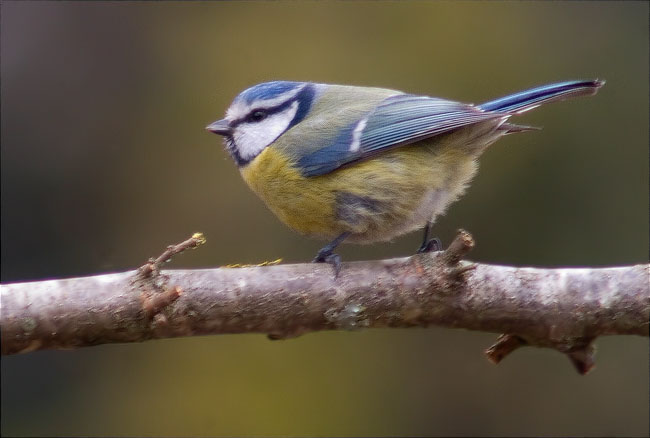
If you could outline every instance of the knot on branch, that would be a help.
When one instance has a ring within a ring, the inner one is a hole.
[[[189,249],[194,249],[206,242],[204,236],[200,233],[195,233],[192,237],[178,244],[168,246],[164,252],[156,258],[150,258],[148,262],[137,270],[132,285],[141,292],[142,306],[142,311],[144,316],[147,321],[153,321],[158,325],[163,325],[167,322],[165,317],[161,314],[162,310],[179,298],[182,293],[182,289],[177,286],[168,286],[169,277],[160,273],[161,265],[170,261],[172,257]]]
[[[326,310],[324,314],[325,319],[337,329],[352,330],[357,330],[368,327],[370,325],[369,321],[364,313],[365,306],[353,303],[347,303],[340,311],[333,308]]]
[[[583,375],[586,374],[593,369],[595,365],[595,361],[594,357],[595,353],[595,347],[592,339],[587,344],[577,347],[575,347],[565,353],[571,361],[579,373]]]
[[[521,347],[527,345],[527,342],[519,336],[507,334],[501,334],[492,346],[485,350],[485,353],[489,361],[496,365],[497,364],[512,352]]]
[[[461,260],[474,248],[475,244],[474,240],[470,233],[462,229],[458,229],[458,234],[446,250],[444,250],[443,255],[444,260],[447,265],[452,266],[458,265]]]
[[[550,345],[546,342],[539,345],[532,343],[521,337],[513,334],[502,334],[497,339],[495,343],[485,351],[488,360],[493,363],[497,364],[511,353],[517,349],[524,346],[531,346],[552,348],[566,355],[581,375],[586,374],[595,367],[595,348],[593,344],[594,338],[579,339],[569,344],[566,343],[554,345]]]
[[[540,341],[540,342],[512,333],[500,335],[495,343],[485,351],[486,356],[492,363],[497,364],[514,351],[523,346],[547,347],[552,348],[566,355],[580,374],[585,374],[595,367],[594,355],[593,338],[586,339],[574,339],[560,343],[550,342],[546,339]],[[446,250],[442,252],[441,256],[446,267],[445,271],[448,284],[452,290],[458,290],[464,282],[463,274],[471,270],[475,269],[476,265],[468,262],[462,263],[462,259],[474,248],[474,241],[472,237],[467,231],[459,229],[458,234]]]
[[[471,262],[463,261],[463,258],[474,248],[475,244],[474,240],[470,233],[460,228],[457,235],[448,247],[444,250],[437,253],[436,263],[440,263],[436,267],[441,270],[443,274],[441,280],[445,281],[440,290],[449,290],[457,292],[464,283],[465,279],[464,274],[475,269],[476,265]],[[430,275],[435,276],[440,276],[440,273],[431,272]]]

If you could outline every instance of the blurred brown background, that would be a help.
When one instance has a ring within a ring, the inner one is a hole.
[[[470,230],[478,242],[471,259],[490,263],[543,266],[602,266],[638,263],[648,260],[648,4],[644,2],[226,2],[151,2],[3,2],[1,11],[2,209],[2,282],[86,275],[132,268],[197,230],[206,233],[208,245],[174,259],[173,267],[210,267],[230,263],[253,263],[283,257],[286,262],[309,261],[321,245],[287,230],[245,186],[217,137],[204,131],[204,125],[222,116],[231,99],[244,88],[265,80],[283,79],[380,86],[477,103],[540,84],[575,78],[603,78],[608,82],[597,96],[549,105],[518,118],[519,122],[544,127],[543,131],[506,137],[484,154],[479,174],[466,196],[439,221],[434,232],[448,244],[458,226]],[[516,435],[643,436],[648,434],[648,339],[628,337],[599,339],[596,369],[586,377],[579,376],[565,357],[548,350],[522,349],[495,368],[481,354],[496,335],[433,328],[320,333],[278,343],[253,335],[164,340],[135,345],[108,345],[68,352],[41,352],[2,358],[2,435]],[[341,247],[345,261],[409,255],[419,246],[419,231],[389,244]]]

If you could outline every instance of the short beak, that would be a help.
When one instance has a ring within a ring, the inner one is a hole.
[[[228,136],[232,134],[232,131],[227,120],[223,119],[214,122],[207,126],[206,125],[206,130],[219,135]]]

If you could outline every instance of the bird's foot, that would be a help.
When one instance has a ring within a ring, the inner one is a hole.
[[[339,273],[341,269],[341,258],[337,253],[333,253],[331,249],[326,247],[322,249],[318,252],[316,257],[313,259],[312,263],[327,263],[332,265],[335,273],[335,277],[338,277]]]
[[[312,262],[315,263],[328,263],[332,265],[334,269],[335,273],[335,278],[337,277],[341,269],[341,257],[337,254],[333,253],[334,249],[344,240],[350,235],[350,232],[344,232],[337,237],[325,247],[321,248]]]
[[[442,243],[439,238],[435,237],[427,241],[427,240],[423,241],[422,245],[418,248],[417,252],[418,254],[422,253],[426,253],[436,251],[442,251],[443,249]]]

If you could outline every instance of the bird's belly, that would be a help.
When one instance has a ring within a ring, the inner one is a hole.
[[[473,156],[455,148],[431,147],[416,145],[385,153],[375,158],[352,165],[321,176],[306,178],[287,160],[271,148],[267,148],[252,162],[242,170],[242,176],[253,190],[262,198],[270,209],[287,225],[300,233],[317,238],[331,239],[346,231],[352,234],[345,241],[360,243],[386,241],[419,228],[445,211],[448,205],[460,196],[477,169]]]
[[[398,223],[385,233],[386,238],[376,240],[389,240],[395,237],[420,229],[429,221],[433,222],[436,217],[444,212],[448,206],[456,197],[447,189],[441,188],[428,190],[421,199],[414,211],[402,222]]]

